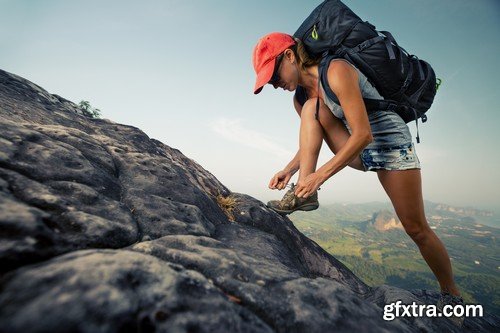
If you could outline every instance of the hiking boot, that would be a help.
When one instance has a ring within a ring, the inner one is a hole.
[[[292,183],[289,189],[285,194],[282,200],[273,200],[268,202],[267,206],[275,211],[281,215],[286,215],[298,210],[305,211],[311,211],[317,209],[319,206],[317,191],[312,195],[307,198],[301,198],[297,197],[294,193],[295,189],[295,185]]]
[[[436,305],[438,309],[442,312],[445,305],[449,305],[453,306],[460,305],[464,306],[464,302],[462,297],[453,295],[447,292],[441,292],[441,295]],[[458,327],[462,327],[463,325],[464,320],[464,316],[459,317],[453,316],[449,317],[445,317]],[[450,309],[448,309],[449,313]],[[444,314],[443,312],[443,316],[444,318]]]

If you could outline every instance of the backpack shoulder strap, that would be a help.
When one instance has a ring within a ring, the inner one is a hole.
[[[331,89],[329,85],[327,75],[328,69],[330,64],[333,59],[339,58],[338,56],[332,55],[328,55],[324,57],[323,57],[320,63],[318,68],[319,72],[320,81],[326,94],[328,98],[337,104],[340,104],[338,99],[337,97]]]

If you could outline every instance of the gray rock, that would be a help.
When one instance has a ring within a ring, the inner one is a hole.
[[[132,126],[117,124],[109,120],[88,118],[78,106],[20,77],[0,70],[0,332],[7,332],[288,332],[436,332],[457,330],[446,318],[401,318],[386,322],[382,317],[385,304],[399,300],[404,303],[435,304],[438,294],[421,290],[407,291],[389,286],[369,287],[340,262],[298,231],[290,220],[271,211],[261,202],[247,195],[233,193],[197,163]],[[487,312],[485,318],[466,318],[465,329],[480,331],[498,331],[499,317]],[[225,206],[220,198],[231,198],[233,207]]]
[[[82,250],[57,257],[44,263],[20,269],[16,272],[16,276],[3,285],[5,291],[0,295],[2,332],[90,332],[148,331],[155,330],[161,332],[212,332],[216,331],[235,332],[273,332],[258,316],[247,309],[227,300],[225,294],[196,271],[182,269],[178,266],[171,267],[166,263],[151,256],[124,250]]]

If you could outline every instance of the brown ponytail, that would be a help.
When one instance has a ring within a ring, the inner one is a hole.
[[[291,48],[293,51],[298,61],[298,63],[302,69],[303,70],[304,70],[309,67],[316,65],[318,65],[321,59],[321,57],[311,57],[306,50],[305,46],[301,40],[297,38],[295,38],[296,44]]]

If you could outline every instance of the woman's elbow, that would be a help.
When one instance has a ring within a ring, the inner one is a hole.
[[[374,140],[373,136],[371,132],[370,132],[366,134],[365,141],[366,145],[367,145],[373,142]]]
[[[366,131],[361,132],[356,134],[358,135],[355,135],[360,143],[361,143],[363,147],[365,147],[372,142],[373,142],[373,137],[371,131]]]

